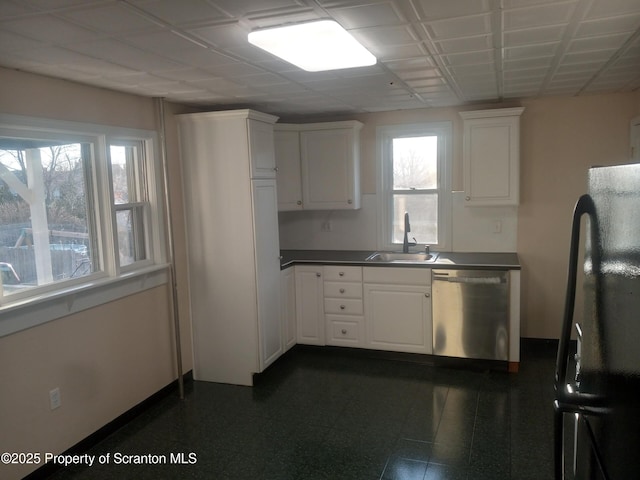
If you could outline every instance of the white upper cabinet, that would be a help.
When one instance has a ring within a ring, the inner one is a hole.
[[[324,210],[359,209],[361,205],[360,180],[360,131],[362,124],[356,121],[345,121],[295,125],[290,124],[276,125],[276,160],[278,168],[278,193],[280,210]],[[296,151],[296,138],[293,132],[297,133],[298,148]]]
[[[275,178],[276,174],[276,166],[274,150],[274,137],[273,126],[268,120],[268,116],[254,112],[252,112],[253,118],[247,118],[249,135],[249,154],[251,162],[251,178]]]
[[[499,109],[459,112],[463,119],[463,171],[466,206],[492,206],[519,205],[519,134],[520,116],[524,108]]]
[[[292,130],[284,129],[288,126],[277,125],[274,134],[277,171],[278,211],[284,211],[303,210],[302,192],[299,133],[296,127]]]

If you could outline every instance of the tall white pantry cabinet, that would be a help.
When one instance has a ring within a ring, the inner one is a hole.
[[[194,357],[194,379],[251,386],[253,374],[260,372],[284,352],[280,310],[281,306],[279,281],[280,268],[273,126],[277,117],[249,110],[177,115],[183,171],[189,266],[190,300]]]

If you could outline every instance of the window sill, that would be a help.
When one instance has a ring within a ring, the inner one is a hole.
[[[0,308],[0,337],[8,335],[54,320],[135,294],[165,284],[169,281],[168,265],[161,264],[130,272],[114,278],[103,278],[89,283],[39,295],[9,303]]]

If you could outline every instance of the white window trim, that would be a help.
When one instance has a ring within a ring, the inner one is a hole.
[[[452,203],[451,184],[452,154],[452,122],[430,122],[428,123],[378,126],[376,131],[377,181],[378,232],[377,245],[378,250],[398,250],[402,244],[392,243],[391,221],[392,213],[392,166],[389,160],[391,156],[391,140],[395,137],[421,135],[438,135],[438,224],[439,240],[438,244],[429,244],[430,248],[437,251],[447,251],[451,249],[452,216],[451,207]],[[412,252],[424,249],[426,243],[419,243],[411,248]]]
[[[162,173],[160,162],[154,160],[158,138],[156,131],[46,119],[0,113],[0,130],[3,135],[16,135],[25,130],[50,138],[67,138],[72,141],[85,140],[94,145],[94,194],[96,202],[97,240],[101,254],[97,260],[102,270],[79,278],[37,287],[3,297],[0,306],[0,337],[42,324],[56,319],[168,283],[168,269],[166,253],[162,182]],[[107,150],[109,143],[122,140],[143,141],[145,148],[145,155],[149,210],[149,230],[145,231],[149,259],[121,268],[115,260],[115,253],[114,218]]]

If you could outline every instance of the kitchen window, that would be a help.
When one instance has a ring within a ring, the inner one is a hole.
[[[400,249],[403,243],[405,222],[405,212],[409,214],[410,223],[409,242],[416,242],[412,250],[423,249],[425,245],[442,250],[449,248],[451,223],[450,205],[451,123],[434,123],[378,127],[377,133],[378,144],[379,218],[378,248],[392,250]]]
[[[117,285],[117,281],[163,265],[164,255],[161,206],[157,200],[162,198],[156,179],[161,178],[153,157],[156,132],[0,115],[0,270],[3,276],[0,291],[0,335],[7,333],[5,312],[35,301],[46,306],[46,300],[69,294],[71,310],[79,292],[88,287],[92,288],[91,299],[84,307],[115,299],[113,292],[102,295],[100,287]],[[134,293],[129,286],[119,285],[116,296]],[[45,308],[41,313],[42,321],[50,320]],[[21,328],[14,323],[11,332]]]

